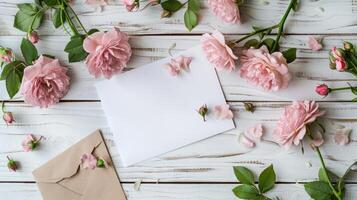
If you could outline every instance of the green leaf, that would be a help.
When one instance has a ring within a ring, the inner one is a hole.
[[[7,92],[10,98],[12,99],[16,94],[19,90],[21,83],[19,75],[15,72],[17,71],[12,71],[8,76],[6,80],[6,86]]]
[[[186,28],[190,31],[196,26],[197,26],[198,22],[198,18],[195,12],[189,9],[187,10],[186,11],[184,15],[184,20]]]
[[[346,83],[350,86],[351,92],[356,95],[357,95],[357,87],[353,87],[350,83]]]
[[[315,182],[310,182],[305,184],[304,186],[305,190],[310,196],[312,198],[315,200],[331,200],[331,196],[333,193],[331,189],[327,183],[326,182],[318,181],[313,181]]]
[[[100,32],[99,31],[98,29],[91,29],[88,31],[88,35],[91,35],[96,32]]]
[[[260,46],[265,45],[268,49],[271,54],[272,52],[272,50],[274,46],[275,40],[271,38],[268,38],[264,40],[263,41],[260,45]],[[276,50],[278,51],[279,49],[279,45],[278,45]]]
[[[263,193],[267,192],[268,191],[274,187],[276,179],[276,175],[274,171],[273,165],[270,165],[270,166],[263,170],[259,177],[259,183],[258,183],[260,191]]]
[[[295,11],[296,12],[299,8],[299,0],[294,0],[292,8],[294,12]]]
[[[248,168],[240,166],[235,166],[237,167],[233,167],[234,171],[234,173],[236,177],[241,183],[250,185],[254,185],[254,176],[253,174]]]
[[[58,27],[62,26],[66,19],[64,12],[62,9],[56,8],[52,16],[52,21],[55,27],[56,28],[60,28]]]
[[[6,79],[11,72],[15,70],[16,71],[21,75],[21,71],[22,73],[24,69],[24,65],[23,62],[19,61],[15,61],[11,62],[5,65],[2,71],[0,78],[0,80],[6,80]],[[22,76],[21,77],[22,79]]]
[[[244,45],[244,47],[248,49],[248,48],[252,47],[257,48],[259,47],[259,41],[256,39],[251,39],[247,41]]]
[[[0,80],[6,80],[6,79],[11,71],[13,66],[12,63],[8,63],[10,64],[5,65],[2,71],[0,78]]]
[[[330,178],[330,181],[332,181],[338,177],[338,176],[334,174],[334,173],[327,169],[327,172],[328,176],[326,174],[324,170],[322,169],[324,168],[320,168],[318,173],[319,181],[322,181],[328,183],[329,179],[328,181],[328,177]]]
[[[354,102],[357,102],[357,98],[355,98],[351,100]]]
[[[74,36],[76,37],[72,37],[70,41],[66,46],[64,51],[68,53],[68,58],[69,62],[78,62],[84,60],[88,55],[88,53],[84,50],[83,45],[84,37],[82,36]]]
[[[47,6],[52,7],[59,5],[60,5],[59,1],[57,0],[43,0]]]
[[[21,51],[25,60],[26,64],[31,65],[32,65],[33,61],[35,61],[38,57],[38,53],[36,48],[35,47],[28,39],[24,38],[23,39],[21,45]]]
[[[200,6],[200,1],[198,0],[188,0],[188,9],[192,10],[194,12],[198,15],[199,14]]]
[[[168,0],[161,2],[161,7],[165,10],[172,12],[175,12],[179,10],[183,5],[180,1],[176,0]]]
[[[342,177],[338,180],[338,185],[337,183],[339,191],[343,191],[344,189],[344,180],[352,170],[353,167],[356,166],[357,166],[357,161],[353,163],[346,171]],[[356,100],[357,102],[357,97]]]
[[[244,184],[236,187],[232,190],[235,195],[239,198],[244,199],[254,199],[260,196],[258,189],[255,186],[251,185]]]
[[[19,6],[20,10],[16,13],[13,26],[18,29],[24,32],[28,32],[29,31],[38,29],[42,22],[44,17],[44,13],[42,9],[38,9],[36,5],[37,4],[32,4],[28,5],[23,5]],[[29,9],[33,8],[32,9],[32,10]]]
[[[288,49],[282,52],[283,55],[287,62],[288,63],[289,63],[293,62],[296,58],[296,53],[297,49],[295,48],[292,48]]]

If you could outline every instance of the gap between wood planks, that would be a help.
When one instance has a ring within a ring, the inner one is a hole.
[[[140,183],[143,184],[158,184],[167,185],[171,184],[184,185],[188,184],[207,185],[216,185],[235,184],[242,184],[239,182],[152,182],[144,181]],[[16,184],[20,183],[27,184],[34,184],[37,182],[33,181],[0,181],[0,184]],[[300,181],[296,182],[276,182],[275,184],[285,185],[304,184],[311,181]],[[135,182],[125,181],[123,182],[120,183],[122,184],[135,184]],[[356,185],[357,185],[357,182],[345,182],[345,184]],[[258,184],[258,182],[255,182],[255,184]],[[331,183],[335,183],[337,182],[333,182]]]

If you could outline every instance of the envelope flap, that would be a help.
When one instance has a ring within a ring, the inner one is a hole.
[[[99,130],[97,130],[68,149],[48,162],[37,169],[33,173],[34,177],[37,182],[57,182],[70,177],[77,173],[80,166],[80,159],[83,154],[88,153],[92,153],[92,151],[104,141],[101,134]]]

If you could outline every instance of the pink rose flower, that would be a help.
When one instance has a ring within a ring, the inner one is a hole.
[[[3,117],[3,119],[7,125],[11,125],[14,121],[15,122],[12,112],[4,112]]]
[[[85,3],[89,5],[97,5],[104,6],[108,5],[108,0],[85,0]]]
[[[112,75],[122,72],[129,60],[132,54],[132,50],[130,45],[128,41],[129,37],[125,33],[121,32],[117,27],[112,30],[107,32],[98,32],[91,35],[87,37],[84,41],[83,47],[89,54],[86,60],[86,63],[90,74],[94,75],[97,79],[101,75],[108,79],[112,77]]]
[[[97,164],[97,158],[91,154],[87,153],[83,155],[82,154],[81,161],[81,162],[83,169],[92,169],[92,170],[96,168]]]
[[[32,31],[32,33],[28,35],[28,39],[31,43],[35,44],[38,43],[39,39],[38,33],[36,31]]]
[[[298,102],[293,102],[293,105],[286,106],[283,114],[280,119],[274,132],[274,136],[278,143],[283,146],[287,148],[291,147],[293,145],[299,145],[301,140],[303,139],[306,133],[306,125],[311,123],[315,121],[316,119],[324,114],[324,112],[319,110],[319,105],[313,101],[302,101]]]
[[[326,96],[328,95],[330,91],[329,87],[325,84],[320,84],[322,85],[318,85],[315,89],[315,92],[320,95],[322,96]]]
[[[59,102],[60,99],[64,97],[67,92],[69,88],[69,78],[67,74],[67,68],[60,65],[58,59],[54,59],[44,56],[40,56],[40,58],[35,61],[33,65],[25,68],[21,87],[21,91],[24,96],[25,102],[35,106],[38,106],[47,108],[48,106]]]
[[[335,134],[334,132],[333,138],[334,142],[338,145],[342,145],[341,146],[349,144],[350,140],[350,135],[352,130],[348,128],[342,128],[344,129],[339,129]]]
[[[222,20],[227,23],[232,23],[230,24],[236,23],[240,23],[240,14],[239,10],[238,5],[235,0],[209,0],[208,3],[208,4],[214,15],[218,17]]]
[[[347,68],[347,64],[345,60],[345,59],[340,51],[340,50],[335,47],[333,47],[330,52],[330,58],[332,65],[338,70],[336,71],[344,72]]]
[[[37,139],[31,134],[29,134],[22,143],[23,150],[26,152],[32,151],[36,149],[39,144],[39,143],[42,138],[42,136],[38,139]]]
[[[266,46],[262,46],[260,49],[256,49],[252,48],[243,51],[240,58],[241,63],[240,74],[241,77],[248,80],[252,84],[260,87],[268,91],[277,91],[287,87],[290,80],[291,80],[291,76],[288,70],[288,65],[281,52],[275,52],[270,54]]]
[[[229,105],[227,104],[223,104],[225,105],[219,105],[214,107],[214,112],[217,118],[222,119],[233,119],[233,113],[230,109]]]
[[[319,41],[314,37],[310,36],[308,39],[308,45],[310,49],[314,51],[318,51],[322,49],[322,45],[320,41]]]
[[[217,70],[224,70],[231,71],[236,68],[235,67],[235,62],[238,58],[238,57],[234,55],[232,50],[229,46],[225,44],[225,39],[223,35],[219,31],[215,30],[212,34],[207,34],[207,33],[203,35],[201,41],[203,50],[209,62],[213,64]]]
[[[192,60],[192,58],[190,57],[181,56],[171,59],[170,63],[167,63],[166,66],[168,67],[169,73],[173,76],[178,76],[181,72],[182,70],[189,71],[189,66]]]
[[[257,124],[253,126],[248,129],[247,134],[249,138],[254,139],[261,140],[261,139],[263,135],[263,128],[262,124]]]
[[[138,8],[138,5],[136,1],[134,0],[122,0],[123,3],[127,10],[127,11],[131,12]]]

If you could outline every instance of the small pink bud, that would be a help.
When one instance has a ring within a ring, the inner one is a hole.
[[[12,172],[16,172],[17,168],[18,170],[17,162],[14,160],[10,158],[9,157],[8,155],[7,157],[8,161],[7,165],[8,169]]]
[[[322,96],[327,96],[329,94],[330,90],[326,84],[320,84],[322,85],[318,85],[315,89],[316,93],[317,93]]]
[[[14,121],[15,122],[14,118],[11,112],[4,112],[3,117],[3,119],[7,125],[11,125]]]
[[[35,31],[32,32],[32,33],[28,35],[29,42],[30,41],[32,41],[30,42],[34,44],[38,43],[39,39],[38,33]]]
[[[14,56],[12,50],[6,48],[0,47],[0,63],[1,61],[5,62],[9,62],[7,63],[11,62],[11,61]]]
[[[32,151],[36,149],[40,143],[40,142],[42,138],[42,136],[38,139],[37,139],[31,134],[29,134],[22,143],[23,150],[26,152]]]
[[[341,72],[343,72],[347,69],[347,65],[344,59],[342,58],[338,59],[337,58],[335,62],[336,64],[336,69]]]

